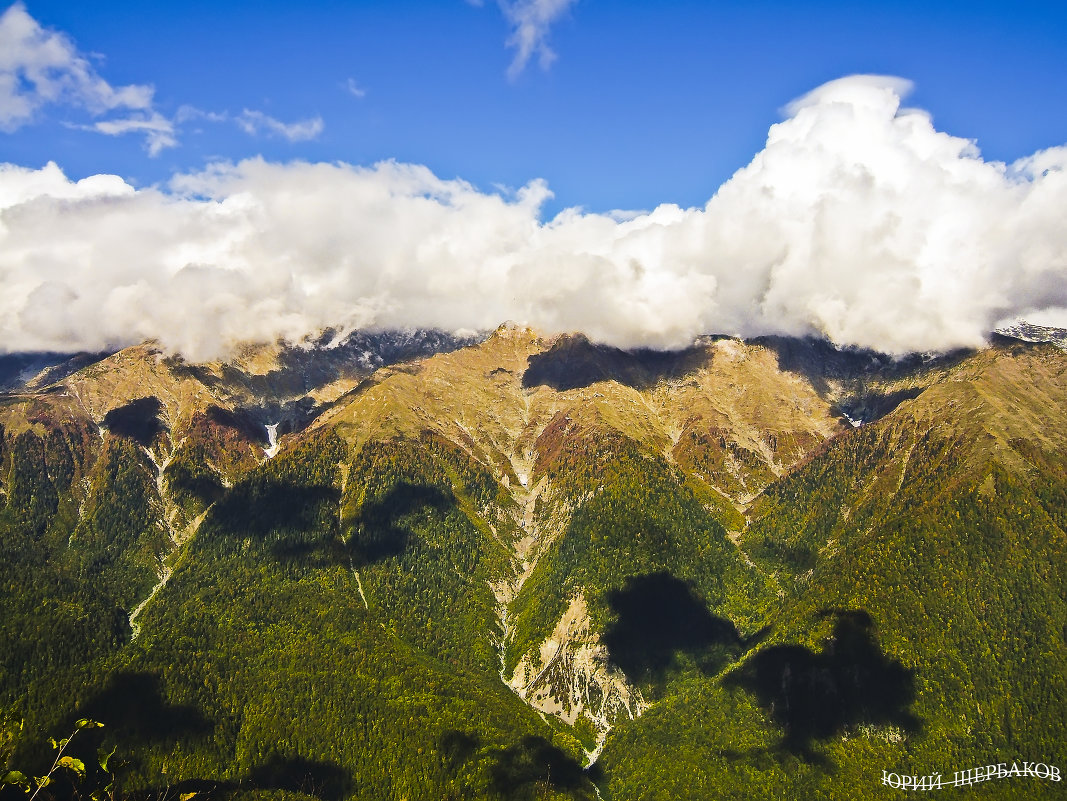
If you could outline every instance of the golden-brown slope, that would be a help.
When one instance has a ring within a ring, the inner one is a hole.
[[[369,382],[316,421],[313,427],[331,426],[355,447],[372,440],[434,432],[462,445],[504,481],[525,483],[533,474],[539,453],[538,438],[559,414],[585,430],[614,429],[717,487],[736,500],[745,501],[818,444],[842,429],[842,421],[805,375],[780,369],[774,351],[762,346],[724,339],[703,341],[676,359],[645,368],[593,374],[588,380],[531,382],[531,364],[543,365],[548,356],[559,359],[589,359],[589,343],[543,339],[530,329],[502,325],[486,342],[404,367],[381,369]]]

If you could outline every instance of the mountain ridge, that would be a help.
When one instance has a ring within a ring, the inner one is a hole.
[[[152,704],[197,711],[180,737],[188,766],[180,778],[227,782],[260,771],[272,758],[319,760],[350,776],[362,797],[635,797],[636,787],[659,787],[652,797],[683,798],[717,789],[832,798],[844,774],[862,799],[865,759],[900,770],[994,757],[1002,747],[1042,748],[1058,759],[1056,711],[1067,695],[1056,675],[1067,659],[1058,627],[1067,622],[1062,568],[1066,516],[1067,356],[1059,347],[1004,336],[984,351],[894,359],[806,340],[702,338],[682,352],[622,352],[571,334],[548,338],[508,324],[474,344],[414,334],[379,353],[435,352],[365,370],[352,354],[304,371],[279,348],[248,349],[236,365],[189,366],[145,345],[121,351],[49,385],[0,395],[0,527],[8,652],[0,705],[20,710],[35,732],[126,687]],[[149,787],[168,758],[167,736],[138,746],[137,782]],[[780,711],[798,698],[787,677],[823,688],[822,712],[802,719]],[[955,720],[964,702],[982,704],[987,739]],[[1015,596],[1040,612],[1031,635],[997,635],[1025,627]],[[316,713],[289,725],[272,694]],[[118,716],[112,734],[138,742],[136,718]],[[348,726],[364,732],[365,744],[331,745]],[[268,403],[252,404],[258,383],[278,377]],[[680,772],[665,776],[656,752],[675,752]],[[288,422],[275,449],[266,426]],[[341,680],[336,660],[361,666]]]

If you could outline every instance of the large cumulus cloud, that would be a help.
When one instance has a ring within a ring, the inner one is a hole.
[[[459,180],[442,180],[423,167],[389,162],[368,168],[339,164],[240,162],[177,176],[164,188],[135,189],[112,175],[72,182],[53,164],[37,170],[8,165],[0,170],[0,345],[5,350],[99,348],[153,338],[195,360],[223,355],[238,341],[302,338],[326,327],[485,329],[509,318],[550,332],[582,330],[595,339],[622,346],[684,346],[701,332],[823,334],[838,343],[872,347],[891,353],[979,345],[998,320],[1019,315],[1056,317],[1067,305],[1067,146],[1045,150],[1010,165],[984,161],[973,142],[937,131],[926,113],[900,107],[909,85],[900,79],[855,75],[826,84],[788,106],[788,119],[771,127],[765,147],[699,210],[666,205],[636,216],[588,214],[573,208],[544,223],[539,211],[550,190],[538,180],[512,194],[484,193]]]

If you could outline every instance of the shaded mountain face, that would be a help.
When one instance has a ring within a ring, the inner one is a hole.
[[[545,339],[527,328],[504,326],[477,343],[426,332],[353,336],[307,346],[246,348],[229,364],[191,365],[142,345],[86,362],[54,358],[5,362],[10,390],[0,396],[0,722],[10,734],[25,720],[13,759],[26,765],[47,757],[33,745],[83,714],[104,720],[106,744],[133,756],[126,785],[148,792],[286,793],[323,798],[807,798],[880,797],[880,770],[920,776],[1019,758],[1063,765],[1067,700],[1067,356],[1048,332],[1006,331],[987,351],[895,359],[806,340],[704,338],[680,353],[623,352],[574,335]],[[1056,788],[1031,778],[1000,788],[1021,798],[1051,797]]]
[[[28,388],[35,389],[49,385],[64,378],[82,368],[107,357],[108,352],[94,354],[90,353],[67,354],[63,353],[17,353],[0,355],[0,392],[8,392]]]

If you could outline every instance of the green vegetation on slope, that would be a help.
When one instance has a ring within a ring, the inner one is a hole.
[[[764,571],[774,571],[788,591],[768,616],[770,635],[719,676],[692,675],[639,720],[618,727],[600,760],[609,782],[605,796],[618,799],[727,798],[881,798],[881,770],[919,776],[941,772],[948,782],[956,770],[1005,761],[1037,760],[1062,766],[1067,742],[1067,538],[1063,527],[1067,481],[1062,451],[1049,448],[1063,432],[1061,410],[1042,404],[1040,395],[1024,388],[996,389],[1015,364],[993,364],[942,390],[933,403],[960,410],[951,417],[913,401],[885,420],[835,438],[798,470],[771,487],[749,513],[757,516],[741,542]],[[971,789],[969,797],[1022,799],[1057,797],[1059,786],[1030,777],[998,780]],[[990,414],[985,397],[999,405]]]
[[[513,547],[529,520],[500,480],[515,474],[484,463],[484,449],[434,433],[343,441],[325,426],[294,439],[295,446],[262,463],[237,419],[218,412],[197,417],[168,460],[161,481],[145,447],[166,456],[169,433],[153,423],[155,412],[118,419],[102,440],[91,423],[50,416],[44,403],[26,402],[25,420],[0,431],[0,716],[7,736],[27,720],[13,760],[41,776],[50,754],[33,746],[83,715],[107,722],[99,743],[129,756],[125,790],[135,798],[197,792],[219,798],[420,799],[592,798],[594,778],[604,799],[881,798],[881,770],[918,776],[1019,759],[1065,765],[1067,685],[1067,459],[1062,355],[1046,350],[1018,348],[965,360],[940,382],[877,422],[833,438],[744,510],[752,521],[736,547],[715,518],[738,530],[745,521],[697,472],[727,483],[729,441],[696,467],[699,448],[672,464],[646,441],[610,428],[595,409],[555,415],[536,443],[537,465],[529,489],[535,534],[554,535],[511,607],[505,675],[549,637],[577,594],[584,596],[595,641],[652,705],[636,720],[619,717],[593,772],[580,766],[596,735],[586,718],[573,727],[536,712],[500,681],[496,585],[514,577]],[[1028,777],[990,782],[964,792],[975,798],[1051,798],[1060,788]],[[616,423],[647,412],[631,398]],[[134,638],[128,615],[156,589],[138,618]],[[183,544],[172,551],[165,508]],[[162,558],[172,573],[158,586]]]
[[[588,797],[592,790],[575,757],[552,743],[568,741],[499,683],[491,641],[492,599],[484,582],[502,547],[460,508],[484,502],[494,486],[461,456],[436,439],[369,444],[350,461],[342,442],[327,433],[262,465],[236,484],[209,514],[167,586],[144,614],[145,633],[117,661],[104,697],[137,691],[144,699],[113,725],[115,736],[146,742],[136,780],[147,785],[165,769],[169,782],[208,779],[220,786],[260,774],[267,765],[310,765],[309,776],[338,783],[340,795],[364,799],[482,797]],[[110,704],[91,699],[83,709],[98,715]],[[160,710],[147,717],[140,708]]]
[[[544,471],[554,489],[553,502],[574,508],[566,529],[544,554],[515,601],[516,635],[509,656],[509,667],[549,635],[573,596],[584,593],[593,623],[602,632],[617,615],[610,593],[622,590],[629,579],[663,573],[691,586],[702,604],[729,618],[746,634],[755,632],[769,593],[763,575],[746,566],[720,526],[689,489],[683,476],[659,457],[643,454],[635,443],[617,434],[598,431],[595,435],[569,436],[552,452]]]

